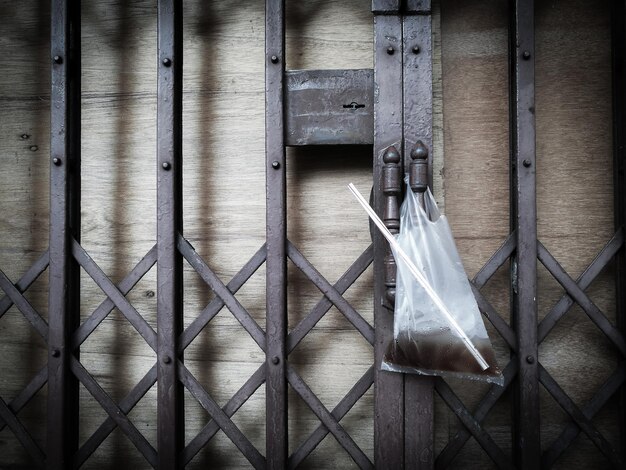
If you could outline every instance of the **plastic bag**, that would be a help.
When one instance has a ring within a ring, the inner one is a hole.
[[[392,248],[397,266],[394,320],[394,337],[383,359],[382,369],[390,371],[464,378],[489,382],[503,385],[504,379],[498,366],[494,352],[456,247],[446,218],[439,211],[430,190],[424,194],[424,208],[420,204],[417,195],[407,187],[406,197],[401,207],[400,220],[400,232],[395,239],[427,282],[426,287],[435,291],[429,293],[416,277],[402,257]]]

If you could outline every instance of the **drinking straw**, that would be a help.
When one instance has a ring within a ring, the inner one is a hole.
[[[488,364],[455,319],[451,314],[441,299],[432,287],[428,281],[417,268],[410,258],[401,247],[392,233],[387,228],[379,217],[352,183],[347,186],[365,210],[395,251],[406,264],[418,283],[422,286],[433,302],[439,309],[450,326],[461,338],[470,352],[484,370],[490,368]]]

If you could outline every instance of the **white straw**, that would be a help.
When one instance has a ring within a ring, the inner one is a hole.
[[[407,265],[410,271],[418,282],[424,289],[434,303],[440,310],[450,326],[461,338],[468,349],[482,368],[484,370],[488,369],[489,365],[462,329],[428,281],[417,268],[413,262],[400,246],[393,234],[387,228],[379,217],[352,183],[351,182],[348,186],[351,191],[390,244]]]

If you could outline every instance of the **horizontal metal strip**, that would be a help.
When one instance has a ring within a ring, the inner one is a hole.
[[[157,465],[157,455],[156,451],[143,435],[135,426],[124,412],[104,390],[76,358],[72,356],[70,359],[70,367],[72,371],[93,397],[115,422],[150,464],[155,469]]]
[[[48,376],[48,367],[46,363],[38,372],[27,385],[8,405],[9,410],[17,415],[25,405],[26,406],[42,387],[46,384]],[[0,415],[0,433],[5,428],[6,424]]]
[[[591,420],[587,417],[545,369],[540,363],[539,366],[539,380],[561,407],[576,423],[579,427],[609,460],[613,464],[615,468],[623,468],[621,457],[619,454],[600,433],[593,424]]]
[[[44,468],[45,457],[43,452],[34,440],[22,423],[12,411],[8,407],[2,398],[0,398],[0,416],[9,427],[26,450],[36,463],[39,468]]]
[[[316,286],[337,308],[372,346],[374,343],[374,329],[342,296],[319,272],[289,240],[287,243],[288,256],[293,262]]]
[[[47,268],[49,264],[49,252],[46,250],[22,276],[15,285],[16,289],[21,293],[24,293],[38,278]],[[13,304],[11,298],[6,294],[0,301],[0,318],[4,315]]]
[[[582,409],[582,413],[587,419],[591,420],[619,389],[626,379],[626,363],[622,362],[617,369],[604,383],[593,397]],[[544,453],[542,459],[542,468],[551,468],[559,457],[572,443],[580,433],[580,428],[575,421],[571,421],[563,430],[556,440],[552,444]]]
[[[575,282],[581,290],[586,290],[594,280],[613,258],[615,255],[624,244],[624,235],[623,228],[620,228],[598,254],[592,262],[579,277]],[[569,310],[574,303],[574,301],[566,292],[538,325],[538,342],[541,343],[547,336],[557,323]]]
[[[292,352],[299,343],[328,311],[332,307],[333,303],[324,295],[318,302],[308,315],[294,327],[289,334],[287,340],[287,347],[288,353]],[[342,296],[347,290],[373,262],[373,244],[371,244],[355,261],[332,287]]]
[[[333,435],[341,446],[345,449],[360,468],[373,469],[374,467],[372,463],[369,459],[340,424],[336,418],[332,415],[293,368],[290,364],[287,367],[287,377],[289,382],[293,388],[318,418]]]
[[[77,328],[72,337],[72,349],[78,348],[98,326],[111,312],[115,306],[114,302],[109,298],[103,301],[83,323]],[[143,277],[154,265],[157,259],[157,248],[155,244],[149,251],[137,264],[131,271],[116,287],[125,297]]]
[[[101,444],[117,426],[117,423],[110,415],[91,436],[78,451],[73,458],[72,468],[76,469],[80,467],[87,459]],[[126,416],[136,405],[152,386],[156,383],[157,377],[157,369],[155,364],[148,372],[119,404],[119,408]]]
[[[371,366],[336,406],[330,414],[338,423],[343,418],[372,385],[374,380],[374,366]],[[320,424],[312,434],[303,442],[298,447],[290,457],[288,464],[288,469],[296,469],[302,462],[330,432],[324,424]]]
[[[517,360],[514,356],[503,370],[504,382],[503,386],[492,384],[487,392],[478,405],[473,415],[475,420],[481,425],[490,411],[507,389],[517,375],[518,369],[518,364]],[[449,467],[454,459],[462,448],[472,435],[465,427],[461,427],[436,458],[435,468],[440,469],[444,469]]]
[[[191,323],[183,333],[180,338],[179,347],[179,352],[183,352],[202,330],[223,307],[225,305],[223,300],[217,295]],[[265,262],[267,253],[266,244],[263,244],[251,258],[232,279],[226,286],[229,292],[234,295]]]
[[[353,145],[373,143],[373,110],[374,90],[373,69],[358,69],[356,70],[288,70],[285,75],[286,86],[285,107],[286,145],[291,146],[314,145],[331,145],[348,144]]]
[[[580,306],[586,312],[588,316],[605,335],[609,338],[622,354],[626,358],[626,342],[623,336],[619,330],[613,326],[600,310],[568,274],[546,248],[538,241],[538,257],[540,261],[559,283]]]
[[[210,396],[189,370],[185,366],[181,361],[178,361],[178,372],[180,379],[183,384],[209,414],[227,436],[255,468],[260,469],[264,469],[266,464],[266,460],[219,406]]]
[[[498,445],[493,440],[477,420],[468,410],[446,382],[442,378],[438,377],[435,384],[435,389],[444,401],[487,453],[492,460],[497,464],[499,468],[513,470],[515,466]]]
[[[517,240],[515,230],[509,234],[509,235],[503,243],[474,277],[472,280],[473,284],[479,289],[483,287],[501,266],[508,260],[515,250]]]
[[[265,382],[266,366],[264,362],[246,382],[226,404],[222,409],[228,418],[231,418],[239,409],[256,391]],[[219,425],[215,420],[211,419],[196,436],[189,443],[183,451],[183,465],[188,464],[194,457],[209,441],[220,429]]]
[[[1,269],[0,271],[0,287],[9,297],[20,311],[33,327],[46,342],[48,341],[48,325],[46,322],[38,313],[26,298],[22,295]]]
[[[154,351],[156,351],[157,343],[156,333],[148,323],[137,311],[134,307],[119,290],[110,279],[93,260],[76,240],[72,238],[72,253],[75,259],[80,265],[109,298]]]

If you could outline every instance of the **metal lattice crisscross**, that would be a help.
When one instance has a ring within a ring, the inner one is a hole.
[[[265,459],[233,422],[230,418],[262,383],[264,364],[258,369],[223,409],[222,409],[180,360],[177,365],[180,379],[184,385],[209,414],[212,419],[189,444],[184,451],[184,461],[188,462],[211,438],[219,428],[223,431],[255,468],[265,468]],[[189,331],[199,332],[225,305],[257,344],[262,351],[266,351],[266,342],[265,333],[237,299],[234,294],[262,263],[265,256],[264,246],[257,252],[240,272],[244,278],[237,288],[232,290],[222,282],[187,240],[181,235],[178,239],[178,249],[191,266],[216,295],[215,308],[210,304],[196,320],[192,324]],[[186,333],[189,342],[198,334]]]
[[[341,278],[333,285],[318,271],[292,243],[288,241],[287,251],[289,258],[294,264],[320,291],[324,296],[311,311],[290,333],[287,340],[289,353],[308,334],[331,307],[335,306],[365,339],[373,346],[374,340],[374,329],[350,304],[342,295],[354,283],[373,261],[373,246],[371,245],[363,252]],[[291,386],[317,417],[322,424],[303,442],[289,458],[289,468],[296,468],[324,438],[330,432],[360,468],[373,468],[372,463],[341,425],[340,421],[371,386],[374,378],[372,365],[340,401],[332,412],[327,409],[293,367],[289,365],[287,371],[288,380]]]
[[[544,246],[539,241],[537,258],[567,291],[538,325],[539,342],[543,341],[556,324],[574,304],[578,303],[604,334],[609,338],[617,349],[624,355],[624,338],[606,318],[584,292],[624,245],[623,229],[620,228],[599,253],[576,281],[569,276]],[[539,381],[573,420],[545,452],[542,461],[548,469],[580,432],[584,432],[617,469],[621,466],[621,456],[596,429],[590,420],[623,383],[626,373],[623,361],[585,407],[579,408],[545,369],[539,363]],[[486,416],[512,382],[518,371],[514,355],[503,371],[505,382],[503,387],[493,385],[478,404],[474,413],[470,413],[442,378],[437,381],[436,390],[464,426],[447,444],[437,458],[437,468],[446,468],[472,435],[495,463],[501,468],[514,468],[513,463],[495,443],[482,426]],[[514,332],[479,291],[510,256],[514,255],[515,241],[513,232],[474,278],[472,282],[476,299],[482,312],[497,330],[515,355],[516,347]]]
[[[0,269],[0,289],[6,294],[0,301],[0,319],[14,305],[40,336],[47,342],[48,338],[48,325],[27,299],[23,295],[47,268],[49,261],[49,256],[46,250],[14,285],[4,272]],[[0,396],[0,433],[6,426],[10,429],[32,458],[39,466],[43,466],[45,459],[45,454],[17,415],[30,401],[45,384],[47,380],[47,366],[44,366],[16,396],[8,403]]]
[[[623,361],[626,357],[626,344],[624,336],[617,330],[588,296],[580,285],[570,277],[546,248],[538,241],[538,259],[566,291],[565,296],[570,297],[572,301],[577,303],[600,330],[609,339],[622,355],[622,361],[612,376],[616,377],[624,375],[624,366]],[[560,406],[570,417],[578,428],[585,433],[596,446],[616,468],[620,468],[624,465],[618,449],[613,448],[591,422],[592,415],[581,410],[558,384],[554,378],[540,365],[539,374],[539,379],[542,384]],[[596,257],[592,263],[585,271],[598,273],[613,259],[613,255],[608,256],[614,248],[615,252],[624,245],[614,242],[623,240],[623,228],[621,228]],[[552,465],[558,456],[572,440],[567,443],[559,438],[548,450],[543,460],[545,464]],[[592,400],[598,402],[601,397],[610,398],[606,394],[605,385],[596,394]],[[588,275],[585,284],[590,285],[595,277]],[[618,381],[609,379],[612,383]]]
[[[582,431],[615,468],[623,467],[624,458],[594,423],[594,417],[616,393],[626,393],[626,344],[624,322],[626,265],[625,118],[626,37],[624,1],[612,2],[614,180],[616,233],[575,281],[537,238],[537,218],[535,107],[535,0],[513,0],[510,5],[510,234],[470,282],[479,307],[512,352],[503,372],[504,387],[492,385],[471,412],[445,379],[386,373],[379,368],[393,330],[392,304],[395,296],[395,263],[379,233],[372,234],[373,242],[332,285],[287,238],[287,145],[346,144],[373,145],[373,205],[391,231],[398,230],[403,175],[408,172],[410,189],[421,195],[433,182],[433,150],[438,150],[433,138],[433,11],[430,0],[374,0],[374,70],[289,71],[285,63],[285,0],[265,1],[265,121],[266,241],[226,285],[183,235],[183,0],[157,0],[156,243],[119,284],[114,283],[81,245],[81,1],[52,0],[50,68],[50,246],[15,284],[0,270],[0,320],[13,304],[47,344],[47,363],[10,402],[0,397],[0,431],[9,428],[32,457],[33,464],[55,470],[80,467],[118,427],[152,467],[175,470],[184,467],[221,430],[255,468],[297,468],[330,433],[360,468],[447,468],[472,436],[498,467],[529,469],[552,466]],[[374,362],[330,411],[289,362],[289,355],[334,306],[374,349]],[[538,346],[576,303],[620,353],[619,364],[587,403],[577,405],[540,362]],[[184,363],[184,351],[225,306],[265,354],[265,360],[221,408]],[[80,361],[80,347],[116,308],[155,353],[155,362],[122,400],[116,402]],[[342,419],[374,384],[374,463],[370,460],[342,425]],[[287,292],[289,259],[323,295],[307,315],[289,331]],[[257,449],[231,418],[265,384],[266,452]],[[186,260],[216,295],[185,329],[183,325],[183,264]],[[317,428],[288,455],[288,391],[290,386],[320,420]],[[509,390],[513,392],[513,455],[503,451],[484,423],[499,399]],[[613,324],[585,292],[613,259],[616,265],[617,325]],[[266,326],[263,330],[237,298],[237,293],[263,264],[266,269]],[[551,445],[541,446],[540,383],[571,419]],[[17,415],[47,383],[46,451],[42,450]],[[511,322],[506,322],[480,290],[511,259]],[[126,297],[154,266],[157,272],[156,327],[152,327]],[[370,324],[343,296],[372,263],[374,274],[374,325]],[[435,459],[433,391],[437,392],[462,424]],[[108,416],[79,447],[79,384],[83,385]],[[156,385],[157,443],[153,446],[128,416],[134,407]],[[537,319],[537,266],[540,262],[566,291],[539,323]],[[80,317],[80,271],[82,267],[107,297],[81,324]],[[210,419],[185,446],[184,389],[206,410]],[[47,323],[23,294],[47,268],[49,272]],[[294,82],[316,84],[304,92]]]
[[[98,326],[116,307],[155,352],[157,348],[156,333],[148,323],[125,297],[139,281],[156,263],[156,251],[154,247],[142,258],[126,277],[116,286],[76,240],[72,240],[71,250],[74,257],[78,263],[93,280],[107,297],[81,325],[74,333],[71,344],[77,349],[95,330]],[[108,415],[107,419],[87,440],[73,458],[73,465],[79,467],[115,428],[119,427],[150,464],[155,467],[157,463],[157,452],[128,417],[129,412],[156,380],[155,366],[148,372],[135,388],[148,383],[149,385],[139,398],[131,404],[127,398],[118,404],[110,396],[99,384],[73,354],[70,358],[70,369],[73,373]]]
[[[492,385],[480,402],[472,415],[446,382],[442,379],[437,380],[435,389],[449,407],[456,415],[465,428],[460,430],[456,434],[446,445],[436,459],[436,468],[446,468],[452,461],[471,436],[475,438],[494,462],[501,468],[514,468],[513,462],[491,438],[482,425],[490,410],[512,382],[517,373],[517,364],[514,356],[503,369],[505,382],[503,386]],[[504,242],[479,271],[471,282],[474,294],[480,310],[496,329],[511,349],[514,355],[516,348],[515,334],[511,328],[497,312],[480,291],[503,264],[508,260],[515,250],[515,233],[511,233]]]
[[[177,249],[213,291],[216,296],[181,335],[180,347],[182,352],[225,305],[264,352],[266,335],[234,295],[264,262],[266,255],[264,244],[228,285],[224,285],[184,237],[179,236]],[[181,361],[177,366],[183,384],[206,410],[212,418],[183,450],[183,460],[186,464],[205,446],[218,430],[222,429],[255,467],[264,467],[265,459],[234,424],[230,418],[265,381],[266,364],[262,364],[221,410],[208,393]],[[314,283],[324,295],[308,315],[293,329],[288,338],[288,352],[292,351],[297,345],[333,305],[337,306],[369,342],[373,344],[373,329],[342,296],[372,262],[373,246],[368,247],[364,252],[337,282],[333,287],[292,244],[288,243],[289,257]],[[332,433],[361,467],[369,468],[372,464],[340,425],[339,421],[371,386],[373,382],[373,367],[371,367],[332,411],[328,411],[293,368],[288,366],[288,379],[292,386],[320,419],[322,423],[296,450],[290,460],[289,467],[296,467],[328,433]]]

